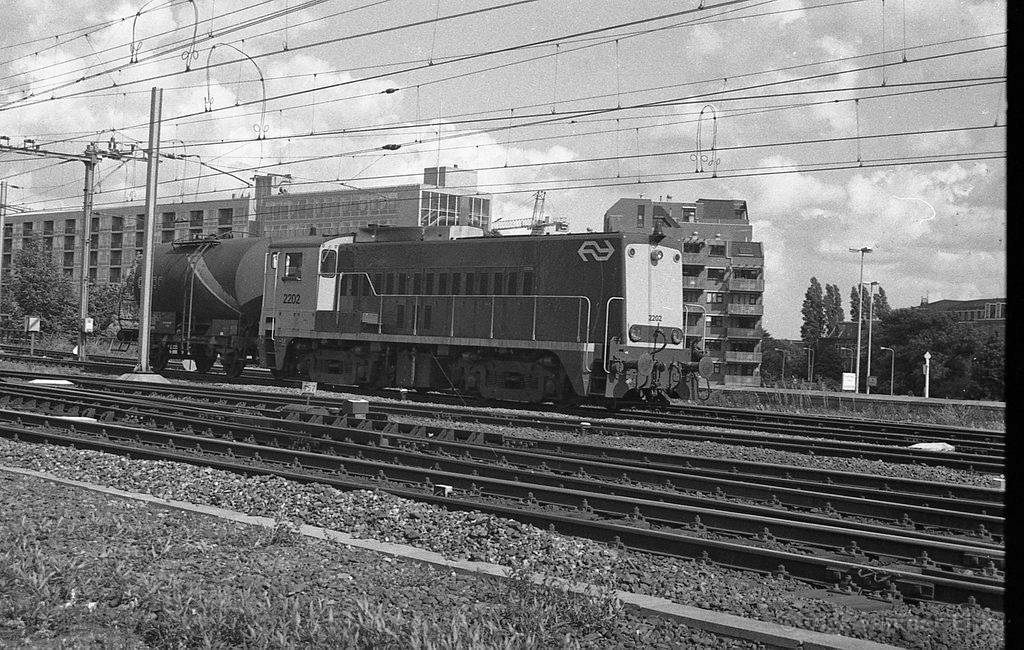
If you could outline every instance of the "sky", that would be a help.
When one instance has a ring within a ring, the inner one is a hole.
[[[881,282],[894,308],[938,300],[1006,296],[1006,3],[978,0],[315,0],[153,0],[149,2],[12,0],[0,40],[0,133],[15,147],[32,138],[42,149],[80,154],[89,142],[141,150],[147,138],[151,87],[163,87],[161,150],[181,157],[160,164],[160,200],[191,200],[246,191],[254,173],[292,174],[294,192],[343,186],[370,187],[420,181],[423,167],[441,164],[479,170],[479,190],[493,195],[494,218],[529,218],[538,189],[546,192],[545,212],[577,231],[601,230],[604,212],[620,197],[745,199],[756,239],[765,243],[764,327],[778,338],[799,338],[800,308],[810,277],[840,286],[845,303],[860,274],[860,257],[849,248],[873,247],[864,260],[864,279]],[[82,166],[0,151],[0,179],[8,181],[11,211],[80,207]],[[98,165],[96,207],[144,200],[145,164],[138,150],[129,161],[105,159]]]

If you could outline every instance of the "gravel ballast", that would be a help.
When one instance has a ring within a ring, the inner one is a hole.
[[[162,461],[133,461],[103,453],[0,440],[0,464],[49,472],[59,476],[172,499],[229,508],[249,514],[272,517],[326,527],[377,540],[405,543],[438,552],[452,559],[468,559],[523,566],[569,579],[583,575],[613,576],[615,588],[667,598],[680,603],[801,628],[868,639],[913,648],[1002,648],[1004,615],[977,607],[936,604],[879,606],[874,612],[807,595],[806,587],[792,579],[769,577],[688,561],[617,550],[598,543],[566,537],[512,521],[474,512],[452,512],[378,492],[365,491],[341,492],[327,486],[296,483],[273,477],[242,477],[227,472]]]

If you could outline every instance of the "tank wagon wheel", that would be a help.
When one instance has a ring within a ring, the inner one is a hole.
[[[158,372],[160,372],[166,369],[170,354],[169,353],[169,349],[165,346],[160,346],[152,349],[150,356],[150,364],[152,368]]]
[[[203,348],[198,348],[194,354],[194,360],[196,364],[196,368],[197,372],[204,374],[208,373],[212,368],[216,359],[216,354],[210,354]]]

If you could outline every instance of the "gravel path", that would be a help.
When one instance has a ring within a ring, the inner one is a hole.
[[[486,633],[480,638],[440,647],[495,647],[503,638],[521,648],[525,638],[488,628],[488,622],[501,621],[519,629],[546,626],[544,641],[560,641],[567,631],[584,647],[605,648],[652,647],[747,648],[753,644],[723,638],[676,623],[608,607],[606,598],[590,601],[543,587],[464,575],[341,545],[294,535],[285,527],[268,530],[132,501],[0,472],[0,548],[0,642],[0,646],[109,647],[189,647],[206,644],[254,647],[410,647],[416,630],[431,630],[442,639],[462,616]],[[398,633],[401,638],[389,645],[387,636]]]
[[[914,648],[1003,648],[1003,614],[975,607],[930,604],[913,606],[898,605],[867,612],[809,595],[801,583],[682,560],[616,550],[601,544],[559,535],[508,520],[479,513],[453,512],[378,492],[358,491],[344,493],[323,485],[303,485],[272,477],[245,478],[225,472],[160,461],[131,461],[107,454],[0,440],[0,464],[31,468],[69,478],[196,503],[216,505],[256,515],[282,518],[331,528],[374,539],[411,544],[444,554],[448,557],[520,565],[563,577],[606,580],[617,588],[669,598],[677,602],[803,628],[857,637]]]

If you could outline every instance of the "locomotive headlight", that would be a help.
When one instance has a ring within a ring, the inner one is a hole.
[[[640,326],[634,325],[629,328],[628,333],[629,339],[633,342],[638,342],[642,340],[643,336]]]
[[[682,330],[677,328],[673,328],[670,336],[672,344],[680,344],[683,340],[683,334]]]
[[[651,251],[650,255],[652,263],[655,264],[662,259],[664,254],[662,250],[659,249],[655,249]]]

